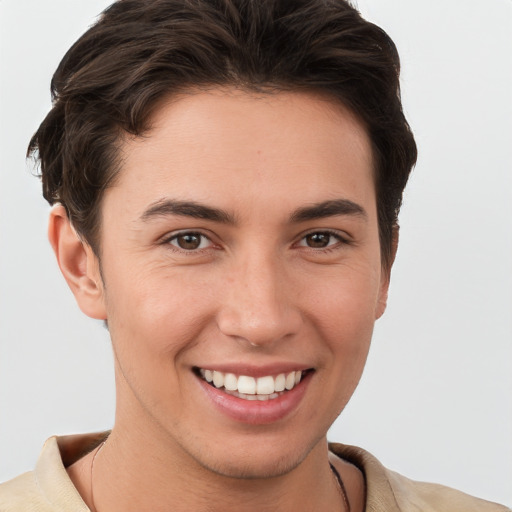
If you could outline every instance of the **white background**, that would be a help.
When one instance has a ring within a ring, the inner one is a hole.
[[[330,431],[330,439],[361,445],[379,457],[385,465],[416,479],[440,482],[488,499],[512,505],[512,62],[512,0],[359,0],[363,14],[387,30],[399,47],[403,64],[403,95],[406,112],[416,135],[421,155],[407,191],[401,218],[401,245],[394,270],[388,312],[377,325],[367,369],[351,403]],[[107,333],[100,324],[82,316],[58,271],[45,236],[48,207],[40,196],[40,185],[25,162],[24,153],[30,137],[49,108],[49,79],[65,51],[109,2],[98,0],[0,0],[0,445],[0,482],[32,467],[44,440],[50,435],[107,429],[112,425],[114,405],[112,361]]]

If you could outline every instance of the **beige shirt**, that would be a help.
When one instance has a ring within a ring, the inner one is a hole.
[[[45,444],[34,470],[0,485],[0,512],[90,512],[68,476],[65,468],[96,447],[106,437],[105,433],[50,438]],[[512,512],[506,507],[472,497],[458,491],[439,485],[412,481],[383,467],[375,457],[360,448],[333,443],[329,446],[333,453],[359,467],[366,477],[366,512]]]

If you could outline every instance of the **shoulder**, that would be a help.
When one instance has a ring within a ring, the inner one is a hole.
[[[329,448],[334,454],[358,467],[365,474],[366,492],[366,512],[375,512],[383,510],[390,512],[511,512],[507,507],[471,496],[457,490],[437,484],[414,481],[386,468],[370,453],[360,448],[336,443],[332,443]]]
[[[25,473],[7,482],[0,484],[0,512],[56,512],[61,511],[90,512],[68,475],[66,468],[76,460],[104,439],[107,433],[90,434],[73,436],[52,437],[46,441],[33,471]]]
[[[50,512],[54,511],[53,507],[47,501],[39,486],[34,472],[27,472],[7,482],[0,484],[0,512],[25,512],[29,510],[35,512]]]
[[[424,482],[419,482],[411,480],[393,471],[387,470],[388,479],[395,498],[401,510],[416,510],[438,512],[511,512],[508,508],[498,504],[477,498],[457,490],[442,485]]]

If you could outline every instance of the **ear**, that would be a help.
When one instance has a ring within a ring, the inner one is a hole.
[[[396,224],[392,229],[391,251],[389,264],[382,266],[381,273],[381,280],[375,318],[378,319],[383,315],[386,310],[390,280],[391,270],[397,253],[399,237],[399,226]]]
[[[48,237],[57,259],[60,269],[80,308],[87,316],[97,319],[106,320],[106,311],[104,297],[104,289],[99,266],[99,261],[89,245],[80,239],[70,222],[65,209],[62,205],[55,205],[51,210],[48,229]]]

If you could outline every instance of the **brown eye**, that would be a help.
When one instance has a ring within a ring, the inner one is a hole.
[[[333,237],[330,233],[311,233],[305,237],[305,241],[307,246],[313,248],[324,248],[331,245]]]
[[[199,233],[189,232],[181,233],[171,238],[169,242],[172,245],[180,249],[188,251],[192,251],[208,247],[210,242],[207,237]]]
[[[299,246],[306,247],[314,249],[324,249],[348,243],[341,235],[335,232],[325,231],[318,231],[316,232],[312,232],[306,235],[302,238],[298,244]]]

